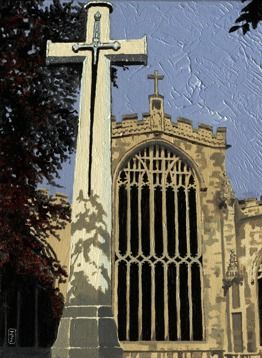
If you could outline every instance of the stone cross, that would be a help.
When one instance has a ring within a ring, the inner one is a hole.
[[[154,81],[154,95],[158,96],[159,95],[158,88],[158,81],[163,79],[165,77],[162,75],[158,74],[158,71],[154,71],[154,74],[149,74],[147,78],[149,79],[153,79]]]
[[[111,210],[112,199],[111,190],[112,183],[111,174],[111,76],[110,69],[111,63],[138,64],[145,64],[147,60],[147,47],[146,38],[131,40],[110,40],[110,14],[113,5],[106,1],[91,1],[86,6],[88,17],[86,32],[86,39],[84,43],[47,43],[47,60],[50,64],[79,62],[83,64],[81,86],[80,109],[75,164],[71,228],[70,271],[66,305],[59,329],[58,338],[52,351],[53,357],[71,357],[76,348],[80,356],[91,357],[117,357],[121,356],[114,319],[112,315],[111,264],[111,227],[112,223]]]
[[[113,41],[106,43],[101,43],[100,38],[100,26],[101,12],[97,11],[94,16],[94,21],[93,38],[92,43],[88,44],[89,43],[83,43],[81,44],[77,43],[73,45],[72,46],[72,50],[77,53],[78,51],[83,50],[91,50],[93,53],[93,62],[94,66],[97,62],[97,58],[98,52],[101,49],[112,49],[116,51],[120,49],[121,45],[118,41]]]

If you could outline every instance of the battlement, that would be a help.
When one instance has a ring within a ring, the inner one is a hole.
[[[122,116],[122,121],[124,122],[132,120],[138,120],[138,114],[136,113],[132,113],[134,114],[126,114]]]
[[[126,114],[122,116],[122,121],[117,123],[115,117],[112,117],[112,134],[113,138],[124,136],[154,132],[160,132],[205,145],[213,147],[227,148],[226,139],[226,127],[219,127],[215,133],[213,127],[204,123],[200,123],[197,128],[194,128],[191,120],[181,117],[180,117],[173,123],[171,116],[167,114],[164,114],[164,118],[157,118],[153,115],[149,113],[143,113],[142,120],[138,120],[138,116],[135,112],[134,114]],[[159,125],[157,122],[159,119]]]
[[[69,202],[67,195],[63,194],[64,193],[59,193],[59,192],[53,195],[49,195],[49,193],[48,189],[43,188],[39,188],[41,189],[36,190],[44,196],[46,197],[50,197],[53,201],[57,202],[66,203],[64,202]]]
[[[62,193],[58,193],[60,192],[57,193],[51,197],[56,201],[63,202],[68,202],[69,200],[68,201],[68,196]]]
[[[157,70],[152,74],[148,75],[148,79],[154,80],[154,94],[149,95],[149,113],[142,113],[142,119],[139,119],[137,113],[123,115],[121,121],[116,121],[116,117],[112,117],[112,138],[118,138],[142,134],[147,134],[168,135],[199,144],[215,148],[225,149],[229,147],[226,142],[226,128],[222,127],[218,128],[214,133],[213,127],[204,123],[200,123],[197,128],[194,128],[191,120],[181,117],[177,118],[176,122],[173,122],[171,116],[165,113],[164,108],[164,96],[159,94],[158,81],[163,79],[165,77],[159,74]]]
[[[247,217],[259,216],[262,215],[262,200],[258,200],[255,198],[246,198],[248,199],[240,200],[239,201],[239,205],[241,210],[243,214]]]

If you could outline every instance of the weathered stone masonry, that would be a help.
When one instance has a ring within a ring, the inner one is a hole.
[[[226,128],[220,128],[214,133],[212,127],[202,123],[197,128],[193,128],[191,120],[178,118],[176,122],[172,121],[171,117],[164,112],[164,98],[157,93],[149,97],[149,113],[143,114],[141,121],[136,114],[124,115],[121,122],[112,117],[112,148],[113,200],[113,207],[115,206],[116,192],[116,178],[127,159],[132,157],[139,149],[154,143],[165,146],[173,151],[192,167],[198,179],[199,187],[199,236],[202,245],[203,263],[203,299],[204,339],[200,342],[189,341],[185,342],[179,341],[173,342],[169,341],[141,342],[124,341],[121,344],[125,352],[125,357],[176,357],[179,351],[205,355],[209,352],[217,354],[252,352],[257,354],[260,350],[259,333],[259,321],[257,283],[257,274],[262,257],[261,245],[262,241],[262,204],[253,200],[238,201],[235,197],[226,174],[225,164],[226,150],[228,146],[226,140]],[[114,276],[114,307],[117,306],[117,281]],[[118,213],[114,212],[113,227],[115,231]],[[237,264],[231,263],[236,254]],[[234,272],[231,276],[229,270],[229,265]],[[115,235],[113,230],[113,250]],[[170,353],[155,353],[165,351]],[[153,353],[143,353],[149,351]]]

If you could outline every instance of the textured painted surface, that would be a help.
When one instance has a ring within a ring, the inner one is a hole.
[[[193,123],[204,122],[216,126],[226,126],[228,130],[228,141],[232,146],[227,155],[227,163],[228,173],[234,189],[238,196],[253,195],[260,195],[262,191],[261,171],[262,155],[261,147],[262,141],[262,120],[261,116],[262,102],[261,96],[262,84],[262,71],[261,67],[262,49],[262,26],[245,36],[237,33],[229,34],[228,30],[236,17],[243,5],[237,1],[173,1],[128,3],[124,1],[116,1],[114,12],[112,16],[112,36],[128,37],[136,33],[137,37],[145,33],[148,35],[149,58],[147,68],[130,69],[119,76],[119,90],[114,90],[113,105],[113,112],[119,120],[122,113],[136,112],[140,113],[147,110],[147,94],[152,93],[152,83],[146,79],[148,72],[157,69],[165,74],[165,79],[160,84],[161,93],[165,96],[165,111],[171,114],[173,119],[181,116],[191,119]]]
[[[87,9],[87,28],[85,43],[76,45],[83,50],[75,54],[74,45],[69,43],[48,43],[47,50],[47,56],[54,61],[76,61],[76,57],[83,58],[80,109],[74,176],[74,187],[72,204],[70,268],[67,293],[67,306],[71,308],[77,306],[82,308],[87,306],[98,307],[105,305],[110,309],[111,305],[111,214],[111,86],[110,66],[111,61],[124,61],[130,65],[137,63],[144,63],[147,57],[146,39],[110,41],[110,7],[91,3]],[[105,358],[118,357],[121,352],[118,346],[116,326],[112,316],[110,318],[82,315],[71,320],[68,335],[60,329],[58,341],[62,346],[55,343],[53,347],[53,357],[60,358],[64,357],[71,358],[82,357],[91,358],[96,357]],[[62,322],[68,322],[68,317],[62,316]],[[86,48],[86,42],[92,50]]]
[[[201,344],[198,342],[173,342],[173,349],[191,350],[200,349],[207,350],[211,349],[216,350],[226,350],[227,344],[226,327],[226,300],[223,294],[222,284],[223,274],[223,259],[221,253],[223,249],[221,246],[221,221],[220,212],[217,205],[220,192],[225,189],[224,164],[224,156],[225,150],[217,144],[212,148],[212,141],[208,145],[205,138],[201,143],[194,142],[192,138],[192,134],[187,133],[188,127],[188,123],[180,122],[181,131],[184,131],[185,138],[181,139],[172,134],[166,125],[167,132],[158,131],[157,138],[153,131],[136,132],[136,126],[140,127],[143,125],[129,119],[133,124],[133,131],[122,126],[122,138],[119,139],[117,124],[113,124],[113,172],[115,176],[119,166],[124,157],[133,151],[135,147],[148,143],[157,139],[160,143],[164,143],[169,146],[188,159],[190,165],[194,165],[199,180],[199,184],[202,189],[206,187],[209,189],[200,191],[199,196],[199,239],[202,245],[203,261],[203,289],[204,305],[203,309],[204,315],[205,339]],[[154,350],[164,350],[169,348],[164,344],[153,342],[151,346],[147,341],[147,349]],[[125,351],[137,348],[131,342],[127,345],[123,345]],[[232,218],[226,224],[232,224]],[[116,235],[113,231],[113,243]],[[231,227],[231,234],[235,229]],[[141,358],[147,356],[140,354]],[[173,128],[173,133],[177,130]],[[235,237],[233,234],[231,240]]]
[[[132,116],[125,117],[122,123],[113,121],[113,159],[112,164],[115,184],[119,171],[127,157],[134,156],[134,151],[142,145],[149,144],[156,141],[171,148],[189,162],[196,172],[201,189],[199,193],[199,207],[198,216],[199,238],[202,245],[203,261],[203,304],[205,335],[205,339],[201,344],[194,342],[172,342],[172,346],[168,346],[165,342],[147,342],[139,343],[139,347],[133,342],[121,342],[126,357],[169,357],[159,351],[171,349],[178,350],[210,349],[227,352],[239,351],[256,353],[259,349],[259,329],[257,297],[257,272],[262,260],[261,238],[262,232],[262,202],[258,202],[254,199],[240,201],[236,200],[225,172],[225,149],[223,133],[219,133],[219,142],[215,136],[210,137],[210,129],[201,126],[193,133],[187,120],[180,119],[176,125],[170,126],[168,117],[158,119],[160,126],[156,126],[154,107],[150,105],[150,115],[145,115],[142,122]],[[232,265],[232,253],[237,254],[234,268],[239,274],[241,284],[234,283],[234,288],[226,285]],[[116,188],[114,183],[114,223],[118,222],[118,214]],[[113,247],[117,247],[117,232],[115,223],[112,237]],[[114,285],[114,302],[116,307],[117,288],[115,280]],[[239,301],[234,300],[237,291],[239,296]],[[156,352],[154,353],[142,353],[142,350]],[[237,331],[241,332],[241,339],[237,335]],[[169,356],[176,356],[174,351]],[[154,97],[149,99],[154,103]],[[201,138],[195,135],[201,133]]]
[[[173,120],[180,116],[191,119],[196,126],[200,121],[215,126],[226,126],[228,130],[228,143],[232,145],[227,154],[227,170],[234,190],[239,198],[262,195],[262,183],[261,179],[262,169],[262,121],[261,117],[262,101],[261,97],[262,81],[261,56],[262,52],[262,25],[244,36],[240,33],[229,34],[228,30],[244,5],[239,1],[202,1],[133,1],[113,0],[114,10],[111,16],[111,38],[137,38],[147,34],[149,54],[148,66],[131,68],[127,71],[118,70],[118,89],[113,89],[113,113],[119,121],[122,115],[135,112],[140,114],[148,110],[147,96],[153,92],[153,82],[146,79],[148,74],[157,69],[165,75],[165,79],[160,82],[160,93],[165,96],[165,111],[172,115]],[[66,165],[61,175],[61,182],[65,187],[64,191],[71,196],[73,171],[72,165]]]

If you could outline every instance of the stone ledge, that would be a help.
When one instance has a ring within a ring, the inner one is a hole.
[[[39,188],[38,190],[37,188],[37,192],[41,193],[43,196],[48,197],[50,196],[51,199],[55,201],[66,202],[70,201],[68,200],[68,196],[66,194],[57,192],[57,193],[53,195],[49,195],[49,193],[48,189],[43,188]]]
[[[92,348],[70,348],[66,350],[62,349],[58,349],[52,350],[52,358],[105,358],[109,357],[110,358],[121,358],[123,357],[123,353],[121,349],[117,347],[113,348],[101,348],[97,350],[98,349]]]
[[[239,202],[240,209],[245,216],[245,217],[249,217],[249,218],[262,215],[262,200],[257,200],[257,198],[248,198],[246,199],[237,201]]]
[[[109,318],[113,317],[112,310],[111,306],[65,306],[64,310],[63,317],[71,318],[82,317],[105,317]]]

